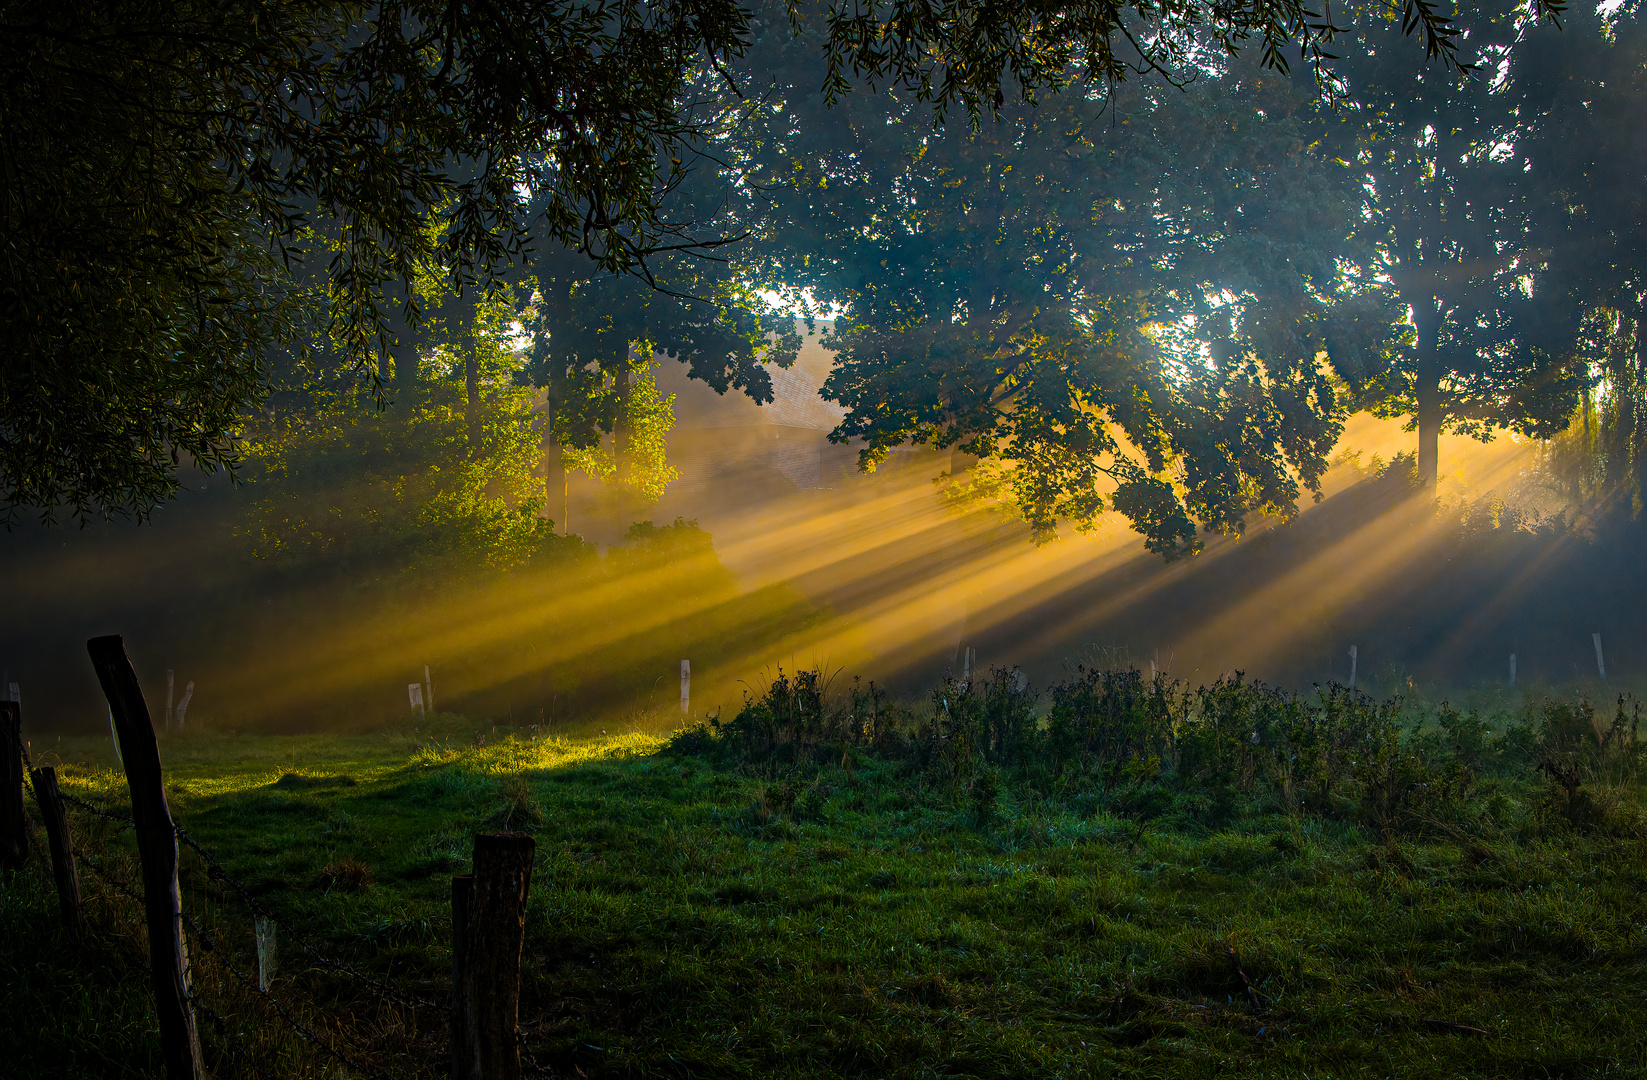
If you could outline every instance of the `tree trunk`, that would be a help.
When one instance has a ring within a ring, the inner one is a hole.
[[[1610,422],[1605,426],[1606,444],[1603,464],[1608,512],[1617,514],[1621,508],[1626,517],[1632,513],[1633,492],[1631,480],[1634,467],[1633,452],[1637,422],[1635,405],[1639,389],[1634,376],[1634,359],[1622,340],[1629,322],[1620,312],[1607,356],[1612,404]]]
[[[1632,452],[1632,468],[1636,511],[1647,515],[1647,429],[1647,424],[1640,424],[1634,433]],[[1639,302],[1634,322],[1634,380],[1637,388],[1647,387],[1647,297]]]
[[[621,484],[631,480],[632,463],[630,451],[633,439],[633,427],[631,419],[631,398],[633,391],[633,376],[630,356],[620,368],[616,378],[617,388],[617,410],[614,422],[614,463],[616,467],[616,478]]]
[[[543,453],[545,477],[545,514],[561,533],[568,533],[567,512],[567,477],[563,448],[551,430],[546,436]]]
[[[1418,435],[1417,460],[1417,477],[1420,489],[1431,496],[1437,492],[1439,469],[1439,436],[1444,417],[1439,387],[1442,367],[1439,351],[1439,333],[1443,319],[1441,308],[1435,297],[1424,297],[1413,303],[1413,317],[1417,333],[1417,369],[1415,375],[1415,389]]]
[[[465,355],[465,376],[466,404],[465,413],[468,442],[471,455],[478,454],[481,446],[481,436],[478,413],[479,397],[477,344],[471,336],[468,341],[469,346]]]

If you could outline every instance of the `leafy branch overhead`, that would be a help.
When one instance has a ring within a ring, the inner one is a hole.
[[[318,339],[333,359],[386,373],[426,315],[412,280],[437,266],[455,295],[567,252],[597,273],[633,275],[651,286],[713,302],[723,327],[751,303],[729,298],[784,260],[750,254],[747,242],[789,226],[757,211],[768,192],[733,146],[739,126],[760,125],[763,76],[745,61],[772,62],[766,42],[806,43],[806,107],[912,97],[934,118],[959,105],[977,118],[1059,88],[1084,101],[1080,77],[1113,86],[1133,70],[1189,80],[1209,57],[1255,46],[1264,65],[1285,71],[1291,48],[1318,74],[1340,29],[1299,2],[1041,3],[799,2],[754,12],[731,0],[507,0],[481,5],[409,0],[360,6],[324,0],[150,4],[0,0],[0,141],[1,331],[9,346],[0,371],[0,500],[9,519],[28,506],[48,516],[145,515],[175,491],[182,464],[235,468],[242,420],[269,392],[269,372]],[[1461,32],[1431,5],[1410,0],[1405,18],[1433,58],[1458,67]],[[696,352],[693,374],[761,393],[749,346]],[[698,288],[688,263],[725,266],[742,266]]]

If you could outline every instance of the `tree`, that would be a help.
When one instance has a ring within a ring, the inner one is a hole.
[[[649,254],[718,243],[712,224],[666,218],[659,205],[690,169],[697,100],[683,92],[694,72],[719,69],[746,49],[752,15],[733,0],[505,0],[485,5],[409,0],[361,6],[326,0],[185,0],[175,3],[7,0],[0,7],[1,232],[9,239],[0,269],[0,332],[9,347],[0,375],[0,504],[77,514],[146,513],[174,489],[180,453],[207,467],[234,467],[237,417],[265,393],[264,356],[296,334],[286,267],[316,215],[337,224],[337,253],[328,266],[331,334],[353,360],[366,365],[390,347],[385,283],[406,282],[431,258],[427,217],[441,207],[440,259],[459,285],[489,276],[515,258],[532,230],[613,270],[645,273]],[[824,43],[837,92],[852,72],[910,87],[923,99],[987,112],[1013,83],[1030,91],[1061,86],[1082,68],[1103,80],[1122,76],[1129,46],[1143,67],[1169,65],[1206,44],[1230,49],[1257,40],[1271,63],[1290,42],[1315,59],[1336,32],[1298,0],[1228,4],[1183,0],[1129,9],[1091,0],[1048,8],[973,0],[937,7],[914,0],[867,6],[843,3],[793,11],[828,25]],[[1424,2],[1405,0],[1431,55],[1451,56],[1454,31]]]
[[[664,436],[673,424],[672,400],[657,397],[653,370],[659,356],[688,364],[689,374],[722,393],[737,389],[759,402],[772,401],[772,383],[762,363],[792,364],[800,344],[792,318],[780,312],[742,281],[737,266],[668,255],[652,261],[652,282],[599,270],[575,252],[546,246],[532,267],[538,299],[530,321],[533,339],[522,378],[545,391],[546,488],[552,514],[558,505],[564,522],[565,472],[568,461],[594,475],[609,475],[642,500],[656,500],[673,474],[665,461]],[[603,435],[614,437],[610,456],[596,452]]]
[[[971,483],[1006,490],[1037,533],[1050,537],[1060,519],[1084,531],[1108,508],[1125,514],[1153,550],[1171,555],[1197,550],[1202,531],[1237,532],[1251,511],[1291,515],[1302,490],[1315,490],[1343,416],[1329,361],[1351,371],[1367,366],[1387,335],[1376,288],[1343,276],[1342,263],[1358,254],[1352,228],[1359,184],[1352,172],[1308,150],[1319,121],[1293,81],[1249,64],[1206,70],[1186,89],[1158,85],[1110,95],[1068,93],[1002,111],[997,122],[932,130],[917,102],[895,95],[844,101],[826,115],[798,94],[760,135],[763,184],[777,192],[770,272],[841,308],[828,344],[842,357],[824,390],[849,410],[832,439],[862,439],[861,461],[871,468],[900,442],[928,442],[979,458]]]
[[[1515,179],[1529,205],[1526,247],[1534,254],[1531,307],[1538,320],[1527,329],[1550,354],[1565,358],[1580,379],[1581,398],[1574,456],[1557,455],[1565,463],[1563,493],[1586,515],[1631,516],[1647,505],[1647,292],[1647,146],[1638,134],[1647,128],[1647,89],[1641,78],[1647,62],[1647,29],[1639,2],[1614,8],[1608,16],[1588,9],[1569,14],[1563,34],[1530,33],[1517,43],[1499,90],[1516,116],[1515,154],[1525,168]]]
[[[1368,35],[1366,46],[1342,64],[1345,99],[1334,141],[1338,152],[1364,174],[1371,197],[1366,211],[1382,235],[1384,268],[1409,316],[1410,332],[1390,367],[1361,386],[1363,400],[1385,415],[1409,415],[1418,434],[1417,465],[1419,485],[1433,494],[1438,480],[1439,434],[1450,429],[1485,440],[1502,428],[1544,439],[1563,429],[1577,404],[1580,387],[1565,349],[1555,345],[1542,323],[1551,312],[1547,299],[1532,288],[1542,260],[1531,230],[1547,199],[1541,189],[1554,176],[1547,163],[1530,163],[1518,139],[1521,120],[1496,68],[1515,66],[1531,41],[1557,34],[1554,29],[1531,25],[1523,13],[1471,10],[1469,46],[1479,70],[1462,72],[1431,68],[1412,75],[1397,50],[1400,32],[1392,23]]]

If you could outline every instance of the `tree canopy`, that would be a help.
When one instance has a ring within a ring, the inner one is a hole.
[[[1120,92],[1073,91],[1001,110],[993,123],[933,129],[916,94],[865,95],[825,108],[809,96],[804,41],[778,66],[786,81],[749,139],[757,182],[772,193],[771,227],[758,244],[769,275],[839,309],[829,343],[841,357],[824,390],[849,410],[834,439],[863,441],[863,463],[872,467],[900,442],[930,442],[983,460],[951,481],[976,493],[1004,494],[1043,537],[1061,521],[1086,530],[1106,508],[1118,510],[1164,555],[1196,550],[1205,531],[1236,531],[1254,509],[1290,516],[1302,491],[1315,489],[1343,420],[1334,364],[1352,373],[1380,366],[1392,317],[1378,291],[1343,268],[1375,254],[1355,233],[1361,181],[1350,168],[1309,149],[1323,135],[1312,92],[1256,63],[1207,64],[1188,88],[1149,83]]]
[[[708,253],[735,236],[710,220],[670,218],[666,198],[699,163],[703,81],[746,52],[759,17],[731,0],[507,0],[480,6],[419,0],[363,5],[314,0],[202,3],[5,0],[0,9],[4,261],[0,270],[0,330],[10,346],[0,372],[0,505],[69,514],[146,513],[175,488],[180,459],[232,468],[240,417],[266,393],[270,352],[292,348],[317,304],[331,344],[352,362],[368,364],[391,346],[392,285],[435,265],[459,290],[518,262],[529,241],[569,248],[608,271],[646,273],[650,258],[672,250]],[[1011,4],[974,0],[940,7],[898,0],[885,4],[793,4],[787,13],[799,26],[821,25],[826,93],[838,97],[857,82],[903,87],[928,106],[983,114],[1017,96],[1061,88],[1082,74],[1113,82],[1131,69],[1175,71],[1201,52],[1253,47],[1273,66],[1294,46],[1310,64],[1322,60],[1339,30],[1299,1]],[[1426,2],[1407,0],[1404,11],[1432,58],[1455,60],[1457,29]],[[329,246],[322,289],[300,286],[290,272],[320,229]],[[400,289],[402,314],[414,326],[421,314],[414,291]]]

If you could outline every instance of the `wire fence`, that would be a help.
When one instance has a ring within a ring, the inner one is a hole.
[[[220,882],[237,896],[254,918],[265,918],[280,929],[286,942],[295,943],[320,967],[345,978],[355,985],[394,1003],[447,1015],[450,1007],[427,1000],[359,970],[356,966],[329,955],[290,921],[259,901],[251,889],[229,872],[219,859],[173,821],[173,832],[180,844],[200,857],[209,880]],[[295,1008],[265,987],[263,981],[235,965],[228,947],[186,910],[179,913],[183,925],[198,944],[200,955],[212,957],[235,982],[264,1004],[300,1039],[355,1074],[375,1080],[401,1080],[396,1075],[374,1066],[349,1053],[295,1014]],[[261,1064],[231,1020],[200,995],[196,978],[188,991],[191,1006],[209,1022],[231,1057],[249,1067],[258,1076],[274,1080],[274,1075]],[[76,845],[74,859],[113,892],[142,908],[144,895],[103,858],[92,856]],[[103,808],[59,789],[58,796],[67,806],[113,824],[117,832],[136,830],[132,816]],[[533,1072],[548,1075],[528,1054],[527,1063]],[[33,765],[25,745],[22,749],[25,767],[32,771]]]
[[[182,891],[174,892],[179,906],[171,916],[187,935],[194,943],[195,971],[183,964],[183,1002],[217,1034],[225,1055],[260,1077],[273,1078],[266,1055],[261,1057],[252,1043],[280,1037],[268,1029],[248,1031],[235,1015],[247,1001],[255,1001],[280,1022],[272,1031],[287,1031],[337,1067],[331,1075],[364,1077],[368,1080],[401,1080],[396,1074],[368,1060],[317,1022],[315,1004],[272,991],[272,955],[265,952],[265,932],[289,945],[295,944],[315,966],[373,1000],[440,1017],[443,1024],[450,1018],[454,1060],[470,1060],[475,1049],[467,1033],[461,1051],[457,1037],[474,1023],[476,1007],[491,1009],[493,1028],[498,1017],[514,1017],[513,990],[505,1013],[495,1012],[497,997],[488,986],[477,1000],[468,982],[459,1004],[458,975],[454,970],[454,998],[451,1006],[428,1000],[369,973],[333,954],[325,945],[299,930],[289,918],[274,910],[226,868],[221,860],[180,826],[163,801],[150,811],[171,816],[170,831],[178,846],[175,854],[191,852],[204,870],[205,879],[221,888],[203,890],[198,913],[187,909]],[[154,917],[149,896],[129,879],[130,863],[122,871],[120,849],[109,842],[119,835],[132,833],[141,859],[146,860],[155,852],[153,832],[129,814],[119,812],[60,790],[53,770],[37,773],[26,743],[20,739],[13,710],[11,735],[27,776],[34,775],[36,796],[46,814],[61,898],[63,862],[84,868],[107,888],[107,896],[130,902]],[[255,975],[236,962],[231,942],[224,928],[212,920],[212,892],[220,901],[232,894],[250,916],[259,945]],[[529,1075],[554,1076],[534,1059],[517,1025],[513,1041],[503,1037],[504,1053]],[[106,826],[102,831],[71,828],[68,809]],[[74,925],[83,926],[79,895],[69,875]],[[474,925],[465,922],[463,956],[474,947]],[[75,831],[97,844],[97,850],[72,842]],[[208,973],[216,974],[214,1001],[207,997]],[[171,859],[172,890],[178,890],[176,854]],[[507,841],[518,834],[498,833],[481,839]],[[248,997],[237,1000],[228,987],[238,986]],[[524,856],[529,876],[531,841],[527,839]],[[480,874],[481,844],[476,841],[476,873]],[[522,887],[517,918],[523,917],[525,895]],[[489,871],[502,866],[495,856],[489,856]],[[489,1043],[487,1054],[498,1054],[498,1043]],[[35,847],[31,830],[25,845]]]

